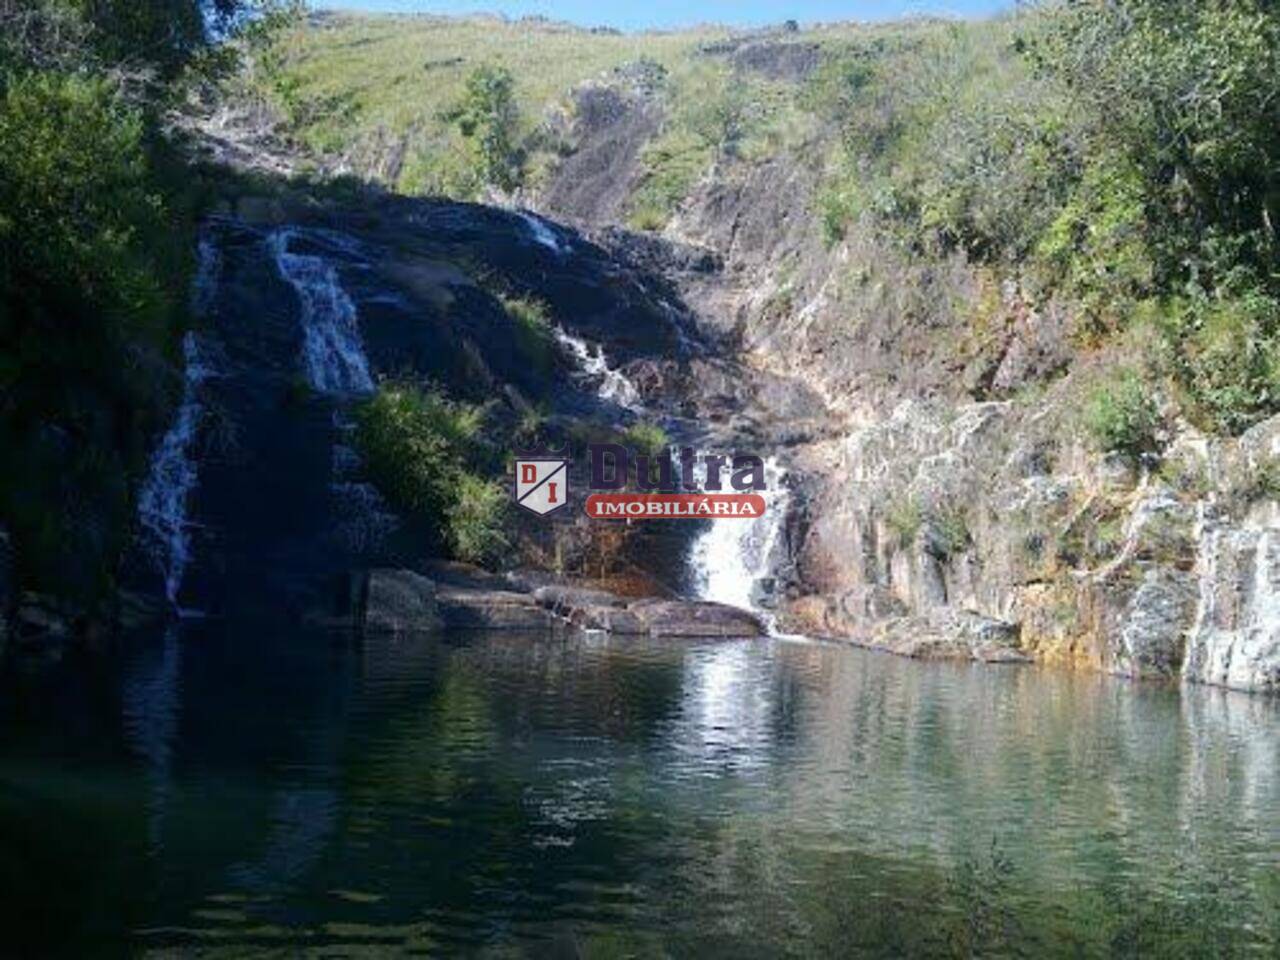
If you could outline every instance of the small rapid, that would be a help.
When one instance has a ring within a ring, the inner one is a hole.
[[[610,367],[601,344],[593,346],[583,339],[569,333],[557,325],[553,330],[557,341],[575,361],[578,367],[578,379],[592,387],[600,399],[617,405],[636,414],[644,409],[638,389],[625,375],[615,368]]]
[[[399,521],[383,497],[365,475],[365,465],[355,446],[356,425],[347,407],[351,398],[373,392],[375,386],[359,327],[357,306],[342,284],[336,264],[320,254],[301,254],[290,251],[290,242],[304,237],[336,251],[341,257],[361,259],[363,253],[357,241],[336,231],[302,231],[297,228],[284,228],[268,239],[281,277],[295,289],[300,303],[300,320],[304,334],[302,360],[309,384],[319,392],[333,397],[337,405],[332,417],[335,440],[331,454],[330,498],[332,539],[344,549],[357,554],[375,554],[399,528]]]
[[[550,250],[559,257],[571,252],[571,248],[566,242],[562,241],[555,231],[543,220],[534,214],[518,209],[515,214],[525,223],[534,242]]]
[[[201,386],[211,374],[202,357],[199,340],[194,332],[187,332],[183,342],[186,367],[183,398],[175,420],[153,453],[150,470],[139,499],[139,514],[148,550],[163,577],[167,600],[181,612],[177,597],[191,556],[191,530],[187,516],[188,500],[198,480],[198,468],[192,448],[204,414],[200,393]]]

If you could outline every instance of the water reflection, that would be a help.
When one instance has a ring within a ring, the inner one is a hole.
[[[175,623],[167,627],[159,645],[141,651],[130,660],[123,673],[121,694],[123,735],[130,747],[143,763],[143,774],[148,784],[148,795],[146,815],[148,843],[153,856],[160,852],[166,812],[170,792],[174,745],[177,736],[181,701],[181,642]]]
[[[116,671],[97,674],[70,663],[62,674],[6,681],[0,730],[0,838],[10,856],[0,908],[19,946],[111,944],[124,950],[253,947],[491,949],[754,956],[784,953],[1080,950],[1090,954],[1137,942],[1158,954],[1167,941],[1272,949],[1280,910],[1280,706],[1271,700],[1197,688],[1177,690],[1039,670],[921,664],[834,646],[783,641],[695,644],[511,636],[373,639],[189,624],[131,648]]]

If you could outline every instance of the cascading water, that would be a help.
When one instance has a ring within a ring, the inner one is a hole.
[[[540,218],[525,211],[516,211],[517,215],[529,228],[531,235],[535,242],[551,250],[559,256],[570,252],[570,247],[560,239],[558,235]]]
[[[754,520],[714,520],[690,547],[689,561],[698,598],[750,610],[759,615],[771,632],[775,632],[775,618],[760,600],[770,592],[774,557],[782,536],[789,496],[786,486],[786,471],[774,456],[765,460],[766,496],[768,507],[764,516]]]
[[[187,515],[188,499],[198,480],[198,468],[191,449],[204,415],[200,394],[202,385],[213,375],[196,332],[187,332],[183,342],[185,367],[183,396],[176,418],[153,453],[148,477],[140,492],[139,515],[146,550],[163,576],[167,600],[181,613],[178,596],[191,553],[191,530]],[[206,316],[212,303],[220,269],[218,249],[208,237],[202,237],[198,247],[198,267],[193,287],[192,304],[195,316]]]
[[[334,426],[341,439],[332,449],[330,489],[334,508],[333,535],[343,547],[356,553],[369,553],[377,550],[399,527],[399,520],[375,486],[364,479],[364,463],[350,439],[356,428],[354,422],[341,411],[334,411]]]
[[[270,243],[281,276],[295,289],[300,301],[300,318],[304,334],[302,359],[310,385],[319,392],[333,396],[341,404],[333,413],[333,425],[339,439],[333,447],[330,490],[333,514],[332,536],[346,549],[359,553],[375,552],[400,523],[376,488],[363,477],[365,467],[350,438],[356,427],[341,403],[353,395],[367,394],[375,388],[360,333],[356,305],[342,285],[336,266],[320,254],[300,254],[289,251],[290,242],[305,234],[296,228],[286,228],[272,235]],[[356,241],[334,231],[308,231],[305,235],[349,258],[359,258],[362,252]]]
[[[588,342],[571,334],[559,327],[553,327],[554,334],[557,340],[578,363],[580,379],[593,385],[599,398],[633,412],[640,412],[643,406],[639,393],[634,384],[619,371],[609,366],[602,347],[598,345],[593,348]]]
[[[289,252],[290,242],[300,234],[296,229],[286,228],[274,233],[269,241],[280,274],[297,292],[301,305],[301,320],[304,336],[302,361],[311,387],[323,393],[349,394],[370,392],[374,388],[357,323],[356,306],[341,285],[336,267],[322,256]]]

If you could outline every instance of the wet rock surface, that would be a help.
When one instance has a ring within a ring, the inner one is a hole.
[[[413,571],[377,569],[369,572],[365,595],[363,626],[366,630],[398,633],[435,630],[443,626],[435,582]]]
[[[627,635],[678,639],[762,637],[766,630],[757,616],[733,606],[693,600],[624,597],[607,590],[568,583],[531,583],[529,577],[501,577],[464,564],[428,564],[426,574],[408,570],[384,569],[370,571],[361,622],[365,629],[399,632],[425,629],[490,630],[535,633],[567,628]]]
[[[205,231],[218,269],[204,292],[206,321],[200,333],[202,377],[183,456],[198,474],[172,529],[183,531],[183,570],[167,608],[217,616],[260,616],[312,621],[337,616],[332,585],[355,566],[414,567],[430,560],[430,544],[386,503],[363,468],[355,437],[355,411],[379,380],[391,376],[436,385],[461,402],[490,405],[490,420],[514,425],[538,402],[540,415],[563,431],[581,421],[613,424],[619,431],[639,416],[603,394],[566,349],[548,349],[531,363],[529,348],[498,296],[526,296],[544,304],[552,322],[596,350],[611,368],[644,362],[687,363],[696,345],[667,283],[569,229],[521,214],[476,205],[416,200],[372,193],[357,203],[308,204],[287,196],[270,198],[271,216],[262,222],[226,215],[214,219]],[[465,595],[445,607],[447,622],[544,624],[545,612],[500,596]],[[147,595],[173,581],[171,556],[144,557],[125,589]],[[683,402],[675,391],[694,389],[688,377],[676,376],[644,399],[656,419]],[[654,558],[685,549],[675,540]],[[520,536],[546,533],[530,521]]]
[[[765,629],[756,616],[739,608],[717,603],[655,599],[635,602],[628,607],[629,612],[635,615],[644,625],[651,636],[678,638],[715,638],[756,637],[764,635]]]

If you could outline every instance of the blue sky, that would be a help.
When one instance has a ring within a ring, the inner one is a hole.
[[[628,30],[682,26],[698,22],[713,22],[736,25],[762,25],[794,18],[802,22],[883,19],[923,13],[978,16],[1013,7],[1013,0],[647,0],[607,3],[596,0],[311,0],[313,7],[404,12],[454,13],[501,12],[513,17],[538,14],[585,25],[606,25]]]

